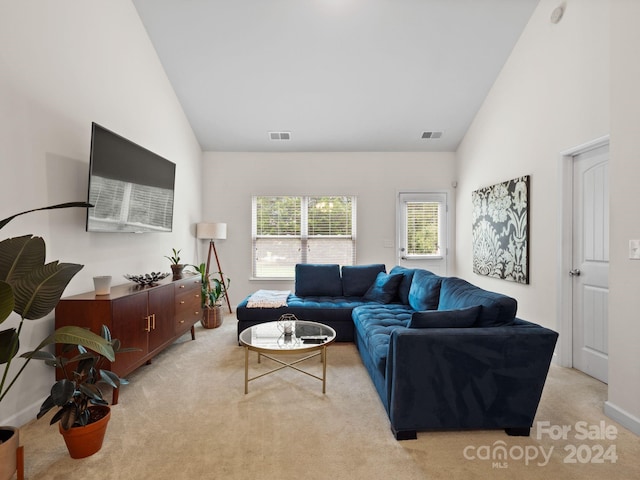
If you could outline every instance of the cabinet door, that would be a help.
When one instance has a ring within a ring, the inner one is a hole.
[[[126,352],[117,355],[116,360],[112,365],[112,370],[119,375],[126,375],[142,363],[142,359],[148,352],[147,312],[148,302],[147,292],[119,298],[113,302],[112,337],[120,340],[123,347],[140,349],[140,351]]]
[[[149,336],[149,352],[153,352],[156,349],[173,340],[175,336],[173,323],[175,302],[174,289],[173,285],[168,285],[153,289],[148,292],[149,298],[149,313],[152,317],[152,327]]]

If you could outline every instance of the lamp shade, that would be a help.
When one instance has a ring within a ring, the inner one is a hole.
[[[227,223],[198,223],[196,226],[196,237],[199,239],[227,239]]]

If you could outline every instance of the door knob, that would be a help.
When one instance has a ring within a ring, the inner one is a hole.
[[[569,271],[569,275],[572,276],[580,276],[581,272],[579,269],[573,269]]]

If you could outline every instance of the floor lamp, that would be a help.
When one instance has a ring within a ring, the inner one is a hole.
[[[209,246],[207,262],[206,266],[205,277],[208,278],[210,269],[211,257],[212,250],[214,253],[218,270],[225,295],[230,314],[232,311],[223,273],[221,268],[220,263],[215,245],[214,240],[222,240],[227,238],[227,223],[198,223],[196,226],[196,237],[199,239],[209,239]]]

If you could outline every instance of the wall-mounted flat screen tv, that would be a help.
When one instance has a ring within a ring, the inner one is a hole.
[[[166,159],[93,122],[92,127],[88,200],[95,207],[87,209],[86,230],[90,232],[129,232],[133,233],[156,232],[171,232],[172,228],[175,176],[175,164]]]

